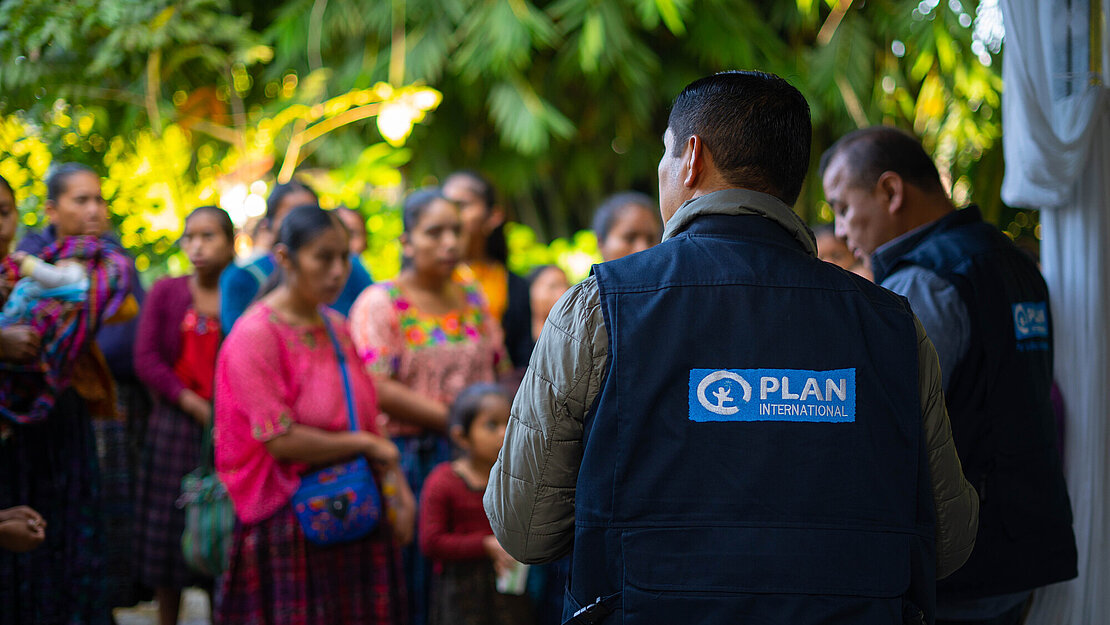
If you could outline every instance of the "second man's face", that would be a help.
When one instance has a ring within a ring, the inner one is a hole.
[[[835,232],[838,237],[845,238],[848,246],[855,257],[862,258],[871,254],[879,247],[897,236],[893,217],[878,185],[868,186],[855,184],[855,173],[844,154],[833,158],[823,177],[824,193],[835,215]]]

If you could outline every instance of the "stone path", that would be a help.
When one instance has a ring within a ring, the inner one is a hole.
[[[208,602],[206,594],[199,589],[191,588],[185,590],[182,603],[182,612],[178,625],[211,625]],[[135,608],[119,608],[113,611],[118,625],[157,625],[158,621],[157,603],[152,601],[138,604]]]

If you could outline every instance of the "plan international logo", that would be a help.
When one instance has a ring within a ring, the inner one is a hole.
[[[1048,307],[1046,301],[1038,302],[1020,302],[1012,305],[1016,345],[1018,351],[1047,351],[1049,347]]]
[[[855,368],[823,371],[783,369],[691,369],[689,385],[689,419],[696,422],[747,421],[769,421],[847,423],[855,421],[855,403],[856,397]]]

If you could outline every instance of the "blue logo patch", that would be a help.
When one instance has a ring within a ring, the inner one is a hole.
[[[1016,303],[1012,305],[1016,340],[1020,341],[1037,338],[1045,338],[1049,337],[1047,309],[1047,303],[1043,302],[1026,302]]]
[[[824,371],[781,369],[691,369],[689,384],[689,419],[696,422],[723,422],[772,421],[841,423],[854,422],[856,397],[855,368]]]

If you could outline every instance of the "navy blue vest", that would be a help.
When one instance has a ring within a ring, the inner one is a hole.
[[[619,612],[609,620],[626,623],[901,624],[907,598],[933,621],[934,515],[919,401],[916,332],[905,300],[807,254],[785,229],[765,217],[707,215],[697,218],[685,232],[647,251],[594,267],[610,342],[606,380],[584,423],[584,453],[576,489],[575,541],[565,617],[601,596]]]
[[[955,286],[968,311],[971,327],[969,350],[952,371],[946,397],[955,444],[966,476],[978,490],[981,500],[979,530],[974,551],[962,569],[938,583],[938,600],[963,600],[1012,593],[1076,577],[1076,554],[1069,499],[1056,446],[1055,422],[1050,399],[1052,380],[1052,330],[1047,287],[1035,264],[993,226],[982,221],[978,208],[971,207],[948,214],[929,229],[877,254],[872,262],[878,282],[906,264],[927,268]]]

